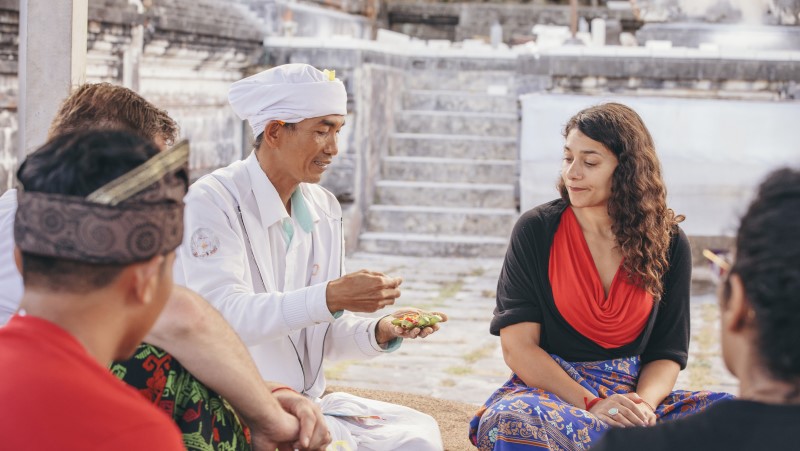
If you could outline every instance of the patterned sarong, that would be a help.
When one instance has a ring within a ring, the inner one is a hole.
[[[585,410],[563,401],[554,394],[541,389],[529,387],[513,373],[511,378],[493,394],[470,422],[470,441],[481,450],[513,450],[533,448],[541,448],[553,450],[584,450],[599,439],[609,426]],[[634,392],[641,366],[639,357],[624,358],[605,361],[571,363],[553,355],[554,360],[576,381],[595,395],[601,397]],[[668,395],[657,408],[655,413],[659,421],[670,420],[697,413],[717,401],[732,398],[730,394],[704,391],[696,392],[677,390]]]
[[[229,404],[215,392],[209,389],[195,378],[175,359],[168,353],[157,347],[146,344],[141,344],[131,359],[124,362],[114,362],[111,366],[111,372],[123,381],[137,389],[145,398],[167,413],[175,422],[181,431],[186,448],[190,451],[218,451],[251,450],[249,430],[245,427]]]

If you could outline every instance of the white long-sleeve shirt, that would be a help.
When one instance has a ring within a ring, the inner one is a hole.
[[[325,386],[322,359],[357,359],[371,357],[396,348],[399,340],[384,350],[375,339],[376,319],[359,317],[346,312],[337,319],[328,309],[326,301],[327,282],[341,277],[343,270],[343,244],[341,208],[333,195],[317,185],[300,184],[292,199],[292,217],[288,215],[279,195],[259,165],[254,155],[202,178],[193,184],[186,198],[184,243],[178,249],[175,270],[175,281],[199,293],[218,309],[247,345],[264,378],[284,383],[301,392],[317,398],[323,393]]]

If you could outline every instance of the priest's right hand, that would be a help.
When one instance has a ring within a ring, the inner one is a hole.
[[[371,313],[393,304],[400,295],[399,287],[402,282],[402,278],[391,277],[381,273],[364,270],[360,270],[329,282],[326,291],[326,298],[328,309],[333,313],[343,310]]]

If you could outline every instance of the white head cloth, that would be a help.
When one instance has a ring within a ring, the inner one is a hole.
[[[228,98],[233,109],[239,118],[248,120],[255,138],[262,133],[266,125],[271,121],[278,120],[290,123],[296,123],[305,119],[335,114],[346,115],[347,95],[343,83],[337,79],[330,80],[329,75],[307,64],[286,64],[267,70],[233,83],[230,88]]]

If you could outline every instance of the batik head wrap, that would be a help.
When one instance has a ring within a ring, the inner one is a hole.
[[[340,80],[336,79],[333,71],[321,71],[307,64],[286,64],[259,73],[243,79],[232,84],[229,91],[229,101],[234,111],[240,119],[249,121],[254,138],[263,132],[265,126],[271,121],[278,120],[289,123],[296,123],[306,119],[334,114],[347,115],[347,96],[344,85]]]
[[[187,167],[189,150],[188,141],[182,141],[171,149],[157,154],[142,164],[108,183],[85,197],[18,190],[18,205],[14,228],[16,245],[24,252],[36,255],[95,264],[129,264],[173,251],[181,242],[183,235],[183,200],[188,186]]]

